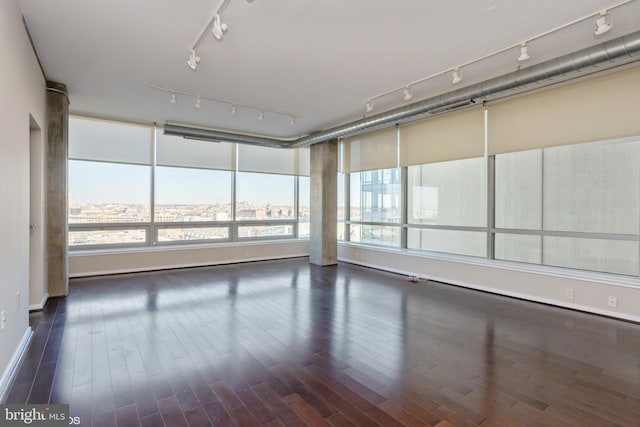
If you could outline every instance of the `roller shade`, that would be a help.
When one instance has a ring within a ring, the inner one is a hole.
[[[481,106],[470,109],[439,116],[405,125],[400,128],[400,166],[408,166],[463,159],[467,158],[480,157],[484,155],[484,111]]]
[[[297,154],[297,150],[255,146],[243,144],[238,144],[238,171],[251,172],[270,173],[292,175],[296,175]]]
[[[601,76],[490,105],[488,110],[489,120],[488,132],[489,138],[489,154],[496,154],[625,137],[640,134],[640,125],[638,101],[640,90],[640,66],[634,68]]]
[[[397,167],[397,132],[396,128],[392,128],[381,131],[368,134],[364,134],[353,138],[345,139],[344,144],[344,152],[343,173],[393,168]]]
[[[226,170],[234,170],[235,166],[234,157],[234,152],[235,144],[224,142],[215,142],[191,140],[176,136],[165,135],[158,130],[156,138],[156,163],[160,166],[171,166]]]
[[[297,175],[304,176],[310,176],[310,147],[303,147],[296,149],[298,162],[297,167]]]
[[[68,153],[69,159],[80,160],[88,160],[125,163],[151,165],[152,134],[153,130],[150,126],[135,125],[76,117],[69,117],[69,144]]]

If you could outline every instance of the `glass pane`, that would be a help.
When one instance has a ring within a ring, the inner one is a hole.
[[[407,248],[412,249],[427,250],[432,251],[474,256],[486,257],[486,233],[482,232],[476,232],[452,230],[443,230],[425,229],[409,228],[407,238]]]
[[[299,201],[298,199],[299,210],[298,237],[309,237],[310,233],[310,221],[309,223],[310,215],[310,178],[305,176],[299,176]]]
[[[345,217],[345,175],[339,172],[337,175],[337,217],[340,222],[340,220],[344,221]]]
[[[542,236],[507,234],[497,233],[495,236],[494,245],[495,259],[502,260],[522,262],[534,264],[541,264],[542,260]]]
[[[640,209],[640,142],[601,142],[544,149],[544,229],[549,230],[634,234],[638,233]]]
[[[420,224],[455,225],[462,226],[486,226],[486,161],[483,157],[408,167],[408,223]]]
[[[400,240],[401,228],[397,226],[363,225],[364,224],[350,224],[350,231],[351,235],[349,239],[353,242],[357,242],[367,244],[400,247]]]
[[[210,240],[229,239],[229,232],[228,227],[209,227],[177,228],[170,227],[172,228],[162,228],[158,229],[158,243],[167,242],[181,241],[202,240]]]
[[[401,202],[400,169],[384,169],[382,170],[369,171],[354,173],[350,174],[351,212],[351,220],[357,220],[375,222],[389,222],[400,223],[400,206]]]
[[[293,237],[293,225],[289,224],[282,225],[274,225],[238,226],[238,237],[243,238],[275,237],[286,237],[288,236]]]
[[[237,174],[236,211],[236,219],[243,220],[294,219],[294,176],[240,172]]]
[[[69,213],[69,223],[121,223],[144,222],[150,221],[150,166],[69,160],[68,165],[68,178],[69,194],[68,199]]]
[[[566,267],[588,270],[637,276],[639,272],[638,262],[639,247],[637,241],[622,241],[544,236],[543,241],[543,264],[548,265]]]
[[[155,222],[208,221],[227,221],[231,219],[231,188],[232,172],[201,169],[197,169],[170,167],[156,167]]]
[[[117,245],[137,243],[142,244],[146,243],[146,230],[142,229],[125,229],[123,230],[105,230],[83,231],[69,231],[68,236],[69,246],[94,245]]]
[[[345,225],[344,221],[339,221],[337,225],[337,239],[341,241],[344,241],[345,239]]]
[[[495,156],[495,225],[499,228],[528,229],[539,230],[542,226],[542,150],[535,150],[499,155]]]

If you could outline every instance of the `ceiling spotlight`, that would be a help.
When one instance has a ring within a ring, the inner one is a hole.
[[[201,102],[201,98],[202,97],[198,96],[195,103],[194,108],[199,109],[203,108],[202,107]]]
[[[367,113],[373,111],[374,105],[372,100],[368,100],[365,107]]]
[[[412,95],[410,90],[410,86],[406,86],[404,89],[403,94],[403,99],[406,101],[408,101],[412,99]]]
[[[196,70],[199,62],[200,62],[200,58],[196,53],[194,49],[190,50],[190,54],[189,58],[187,62],[188,66],[193,70]]]
[[[212,33],[214,37],[218,40],[222,40],[224,33],[227,31],[228,27],[226,23],[222,23],[221,20],[220,14],[216,14],[212,28]]]
[[[261,110],[260,110],[257,116],[257,118],[260,122],[261,121],[264,119],[264,112]]]
[[[518,61],[522,62],[530,59],[530,55],[528,53],[528,47],[526,43],[527,42],[523,42],[520,47],[520,54],[517,59]]]
[[[612,20],[611,15],[608,14],[606,10],[602,10],[600,14],[596,20],[594,34],[597,36],[602,35],[610,31],[612,27]]]
[[[289,122],[290,126],[294,126],[296,122],[296,120],[295,116],[291,115],[290,120]]]
[[[457,84],[461,82],[462,80],[462,74],[459,68],[455,68],[452,73],[452,84]]]
[[[175,91],[171,91],[170,100],[169,98],[169,103],[174,104],[176,104],[177,100],[176,94]]]
[[[230,112],[232,115],[236,115],[237,113],[237,109],[236,105],[234,105],[232,104]]]

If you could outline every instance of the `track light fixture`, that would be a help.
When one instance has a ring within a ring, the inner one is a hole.
[[[517,60],[521,62],[526,61],[530,59],[530,55],[528,53],[528,47],[526,43],[527,42],[525,42],[521,44],[520,49],[520,54],[517,59]]]
[[[612,20],[611,11],[615,10],[636,0],[619,0],[616,4],[610,5],[605,9],[595,11],[572,20],[561,25],[532,36],[524,40],[520,43],[507,46],[459,64],[453,68],[447,68],[424,77],[407,83],[403,85],[369,97],[365,107],[367,114],[373,110],[374,101],[378,99],[392,94],[396,95],[402,90],[404,100],[408,102],[411,98],[411,87],[451,73],[451,81],[454,85],[459,83],[463,80],[462,69],[469,66],[483,61],[493,57],[515,49],[519,47],[520,51],[517,59],[520,63],[529,60],[528,43],[544,38],[557,32],[588,20],[595,19],[595,25],[594,32],[595,36],[600,36],[609,32],[612,27]]]
[[[374,107],[373,101],[372,100],[368,100],[365,106],[365,109],[367,113],[373,111]]]
[[[406,102],[407,101],[411,100],[413,96],[410,89],[410,86],[406,86],[404,89],[403,94],[403,98]]]
[[[462,77],[462,73],[459,68],[455,68],[452,73],[452,84],[457,84],[461,82],[463,78]]]
[[[211,29],[213,35],[217,40],[221,41],[224,35],[224,34],[228,29],[228,27],[226,23],[221,22],[221,17],[219,13],[218,12],[215,16],[212,27],[212,31]]]
[[[602,10],[596,19],[595,26],[594,35],[598,36],[602,35],[610,31],[612,27],[612,19],[610,14],[606,10]]]
[[[205,35],[210,32],[216,40],[221,41],[228,29],[228,25],[223,21],[222,23],[221,12],[231,0],[219,0],[219,4],[212,12],[209,18],[190,47],[190,56],[187,62],[189,67],[193,70],[196,70],[200,58],[196,55],[195,50],[201,42]],[[247,0],[250,4],[254,0]]]
[[[190,69],[195,70],[196,70],[200,61],[200,57],[198,56],[197,55],[195,49],[191,49],[189,58],[187,61],[187,63]]]
[[[226,108],[230,108],[230,115],[236,115],[240,112],[237,110],[241,107],[244,109],[257,111],[257,119],[261,121],[265,119],[266,112],[270,115],[281,115],[289,118],[289,124],[293,127],[301,116],[291,112],[278,110],[251,105],[229,100],[221,99],[203,95],[196,93],[155,85],[149,85],[150,88],[169,94],[169,103],[176,104],[178,95],[194,98],[194,108],[199,109],[205,108],[204,102],[205,100],[217,103],[225,104]]]

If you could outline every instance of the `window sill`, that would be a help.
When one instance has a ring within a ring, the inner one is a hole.
[[[640,288],[640,277],[628,276],[610,273],[604,273],[542,265],[530,264],[499,260],[491,260],[484,258],[436,252],[422,251],[381,246],[376,246],[340,241],[338,247],[351,247],[366,250],[433,260],[506,270],[535,274],[568,279],[573,279],[603,284],[632,288],[636,289]]]
[[[179,251],[202,250],[228,247],[249,246],[274,245],[286,243],[293,243],[308,242],[310,238],[287,238],[288,239],[249,240],[232,242],[228,241],[217,243],[212,242],[185,244],[165,244],[153,246],[145,246],[90,249],[75,250],[69,249],[69,257],[76,257],[113,254],[134,253],[145,253],[162,252]]]

